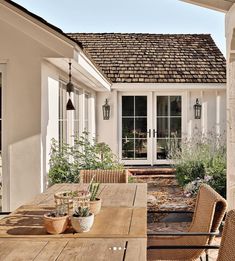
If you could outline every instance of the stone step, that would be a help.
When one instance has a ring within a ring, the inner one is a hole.
[[[173,168],[128,168],[128,170],[131,174],[136,176],[141,175],[139,176],[150,175],[173,175],[175,173],[175,169]]]

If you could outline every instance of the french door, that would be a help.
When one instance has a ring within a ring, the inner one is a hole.
[[[120,157],[125,164],[134,165],[142,165],[166,164],[170,162],[170,153],[172,146],[180,146],[180,144],[182,133],[182,95],[162,95],[152,92],[147,95],[137,94],[139,95],[121,95],[121,121],[120,125],[121,127],[120,131],[121,135],[120,146]]]

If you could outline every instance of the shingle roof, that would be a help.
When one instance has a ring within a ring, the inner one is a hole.
[[[226,83],[226,62],[224,57],[209,34],[154,34],[114,33],[76,33],[67,35],[72,38],[81,42],[83,46],[94,60],[113,83],[193,83]]]

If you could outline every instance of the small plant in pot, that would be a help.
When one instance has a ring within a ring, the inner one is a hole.
[[[64,212],[65,207],[63,206],[57,206],[56,210],[43,215],[45,216],[43,217],[44,221],[44,225],[46,229],[47,232],[51,234],[60,234],[64,232],[67,228],[68,227],[69,217],[65,210]]]
[[[72,226],[76,232],[81,232],[79,233],[91,231],[90,230],[94,222],[94,214],[90,212],[88,207],[83,207],[79,206],[74,212],[74,213],[71,218],[71,222]]]
[[[93,212],[95,216],[96,215],[100,212],[101,208],[102,200],[99,198],[97,198],[97,194],[99,190],[100,184],[98,183],[94,183],[92,182],[89,186],[89,191],[91,196],[90,197],[90,211],[92,214]]]

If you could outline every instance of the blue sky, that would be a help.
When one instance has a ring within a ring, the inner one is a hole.
[[[65,32],[131,32],[164,33],[210,33],[221,50],[225,55],[224,17],[225,14],[184,3],[178,0],[120,0],[116,1],[112,0],[58,0],[42,0],[38,1],[32,0],[16,0],[14,1],[42,17],[49,22],[60,28]]]

